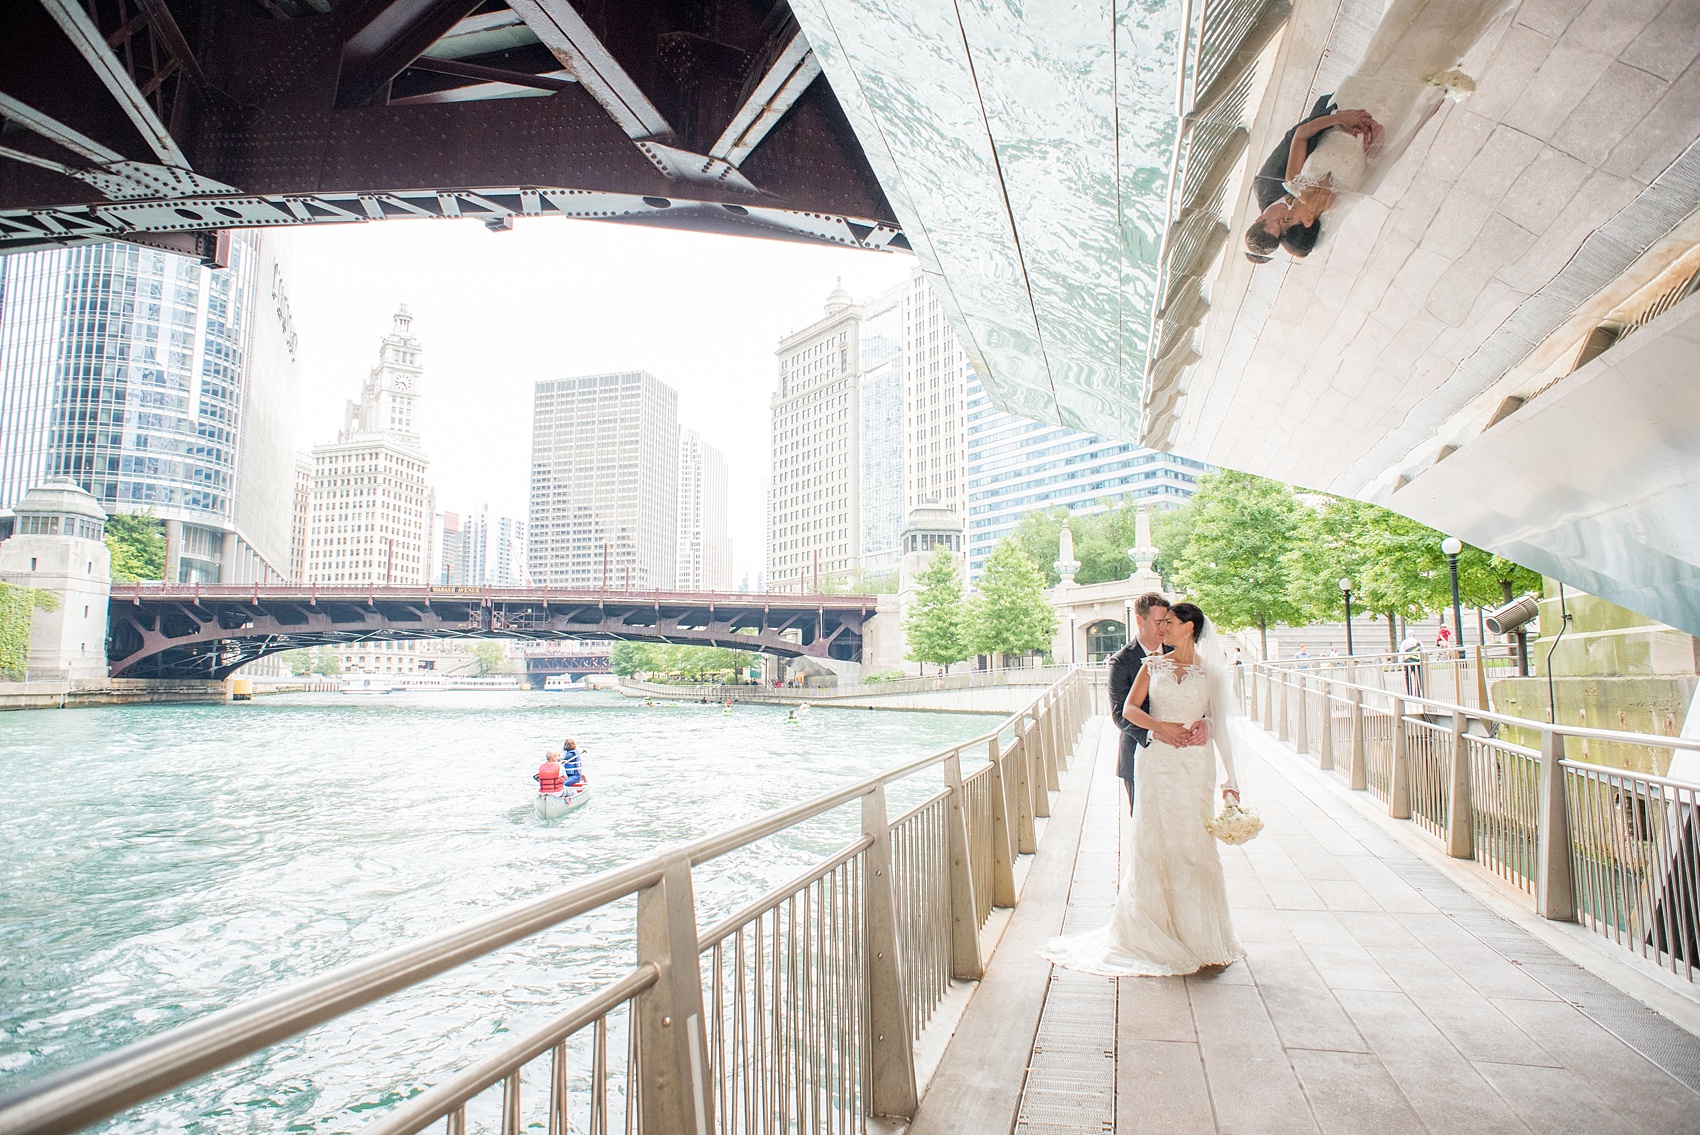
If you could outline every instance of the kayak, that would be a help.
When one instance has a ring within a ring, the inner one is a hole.
[[[588,801],[589,789],[588,784],[579,784],[554,793],[538,793],[534,799],[534,813],[540,818],[547,820],[559,819]]]

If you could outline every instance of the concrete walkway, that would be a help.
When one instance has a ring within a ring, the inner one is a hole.
[[[1049,934],[1103,923],[1114,900],[1126,804],[1114,772],[1114,732],[1095,721],[1063,789],[1011,923],[923,1101],[911,1134],[1015,1131],[1037,1135],[1090,1132],[1213,1133],[1563,1133],[1700,1132],[1700,1041],[1502,917],[1356,807],[1339,786],[1248,726],[1238,728],[1242,784],[1268,825],[1259,840],[1224,853],[1232,907],[1249,958],[1219,973],[1176,979],[1106,979],[1053,970],[1032,951]]]

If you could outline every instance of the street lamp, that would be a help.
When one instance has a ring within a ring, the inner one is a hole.
[[[1461,654],[1463,645],[1458,573],[1458,560],[1464,544],[1457,538],[1449,536],[1442,541],[1441,549],[1447,558],[1450,572],[1452,607],[1454,619],[1453,630],[1456,640],[1456,645]]]
[[[1353,655],[1352,610],[1351,606],[1352,592],[1350,579],[1343,577],[1337,582],[1344,598],[1347,654],[1349,658]]]

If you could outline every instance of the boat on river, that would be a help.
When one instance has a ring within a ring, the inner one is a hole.
[[[540,819],[551,820],[560,818],[587,802],[590,786],[585,782],[565,788],[559,792],[536,794],[533,807],[535,813]]]
[[[350,674],[342,679],[340,689],[343,694],[386,694],[394,692],[400,688],[400,684],[392,677],[380,674]]]

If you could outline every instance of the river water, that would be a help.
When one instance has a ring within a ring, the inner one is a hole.
[[[677,841],[718,830],[987,731],[993,717],[818,709],[787,725],[783,708],[637,704],[614,694],[477,692],[392,695],[282,695],[234,705],[143,706],[0,713],[0,1092],[277,985],[442,929]],[[558,1013],[570,999],[630,969],[634,904],[628,901],[543,934],[318,1029],[105,1126],[120,1131],[349,1131],[366,1113],[417,1092],[497,1043]],[[858,830],[853,807],[697,871],[702,926],[788,877]],[[593,800],[553,826],[532,816],[530,778],[543,751],[571,733],[585,750]],[[893,813],[939,787],[937,773],[915,777],[892,793]]]

